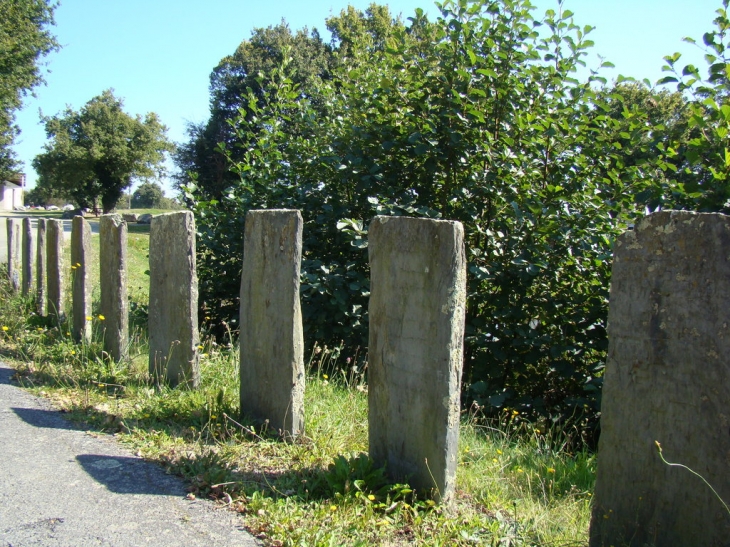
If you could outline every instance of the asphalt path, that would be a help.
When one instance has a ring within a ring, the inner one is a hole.
[[[255,539],[241,528],[241,517],[206,500],[187,500],[182,481],[165,473],[161,467],[133,455],[108,436],[99,436],[77,428],[69,422],[45,400],[32,396],[12,383],[13,370],[0,361],[0,520],[0,547],[135,547],[146,545],[161,547],[192,547],[216,545],[252,547],[258,545]]]

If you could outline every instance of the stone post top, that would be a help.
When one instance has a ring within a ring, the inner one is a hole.
[[[377,223],[383,225],[391,221],[410,223],[427,223],[425,222],[461,227],[462,223],[459,221],[451,220],[435,219],[419,217],[395,216],[391,215],[378,215],[373,218],[371,224]]]
[[[665,210],[652,213],[642,218],[636,225],[637,230],[648,228],[650,226],[655,226],[665,224],[672,222],[692,222],[697,221],[701,222],[706,220],[724,223],[730,223],[730,216],[721,213],[713,212],[700,212],[680,210]]]
[[[657,232],[669,235],[682,225],[693,226],[695,230],[708,229],[712,226],[719,230],[722,225],[726,230],[730,230],[730,216],[720,213],[714,213],[677,210],[665,210],[652,213],[644,217],[637,222],[633,230],[627,230],[616,239],[617,247],[626,244],[632,245],[643,232]]]
[[[301,218],[301,211],[297,209],[262,209],[260,210],[250,210],[247,212],[247,216],[268,215],[274,216],[283,215],[290,215],[295,214]]]

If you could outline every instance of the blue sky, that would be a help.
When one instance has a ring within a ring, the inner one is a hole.
[[[285,19],[292,29],[317,27],[325,36],[324,19],[350,5],[365,10],[370,0],[283,0],[267,2],[244,0],[62,0],[56,14],[55,33],[63,48],[47,58],[47,85],[36,89],[36,98],[28,98],[17,119],[22,132],[14,149],[24,165],[30,188],[34,185],[36,176],[30,164],[46,142],[45,134],[39,120],[39,108],[46,116],[58,113],[68,105],[76,109],[107,88],[113,88],[117,96],[124,99],[125,109],[130,114],[156,112],[169,129],[168,136],[176,142],[183,141],[186,121],[199,122],[208,119],[208,76],[221,58],[232,53],[240,42],[250,36],[251,28],[274,25]],[[721,0],[564,0],[564,8],[574,12],[576,24],[596,26],[591,36],[595,44],[588,59],[589,65],[597,66],[599,54],[617,67],[602,73],[610,80],[622,75],[655,81],[662,77],[662,57],[680,50],[688,60],[704,67],[699,50],[681,41],[683,36],[692,36],[701,42],[702,34],[711,29],[716,10],[721,7]],[[392,11],[408,18],[418,6],[434,17],[439,12],[430,0],[394,0],[388,3]],[[533,0],[537,14],[558,6],[557,0]]]

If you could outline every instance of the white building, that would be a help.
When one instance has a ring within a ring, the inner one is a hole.
[[[0,180],[0,210],[11,211],[24,205],[24,191],[26,176],[22,173],[18,173],[8,178],[10,180]]]

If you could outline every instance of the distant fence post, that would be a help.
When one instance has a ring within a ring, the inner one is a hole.
[[[300,212],[295,210],[248,211],[245,222],[244,249],[240,296],[240,392],[241,410],[260,420],[268,420],[269,426],[286,437],[298,435],[303,426],[303,402],[305,383],[303,356],[303,339],[299,289],[303,222]]]
[[[63,221],[55,219],[47,219],[46,224],[47,245],[46,247],[47,269],[47,313],[54,316],[58,319],[64,319],[63,265]]]
[[[190,387],[198,387],[200,380],[198,349],[199,339],[197,314],[198,300],[198,284],[196,270],[195,228],[193,214],[187,210],[154,216],[151,223],[149,252],[150,264],[150,283],[148,327],[149,333],[149,372],[157,383],[166,382],[172,385],[184,384]]]
[[[446,503],[454,494],[458,447],[461,381],[466,292],[466,271],[462,224],[458,222],[411,218],[378,216],[370,223],[368,240],[371,280],[369,311],[368,385],[369,389],[369,452],[376,465],[384,465],[393,479],[409,481],[412,486],[430,493]]]
[[[32,227],[32,219],[27,217],[22,219],[22,273],[21,277],[22,287],[22,294],[25,296],[31,293],[33,282],[33,272],[34,260],[33,245],[34,241]]]
[[[14,218],[7,218],[7,236],[8,274],[12,288],[15,292],[19,292],[21,285],[20,273],[21,267],[21,223],[20,219]]]
[[[92,329],[91,315],[92,311],[91,292],[89,273],[91,254],[91,229],[89,223],[81,216],[75,216],[72,221],[71,244],[71,255],[73,314],[73,334],[75,341],[91,341]]]
[[[590,547],[627,545],[632,547],[648,545],[680,547],[726,545],[730,536],[730,514],[709,487],[686,469],[663,463],[656,442],[660,442],[665,460],[687,466],[706,479],[726,503],[730,502],[729,459],[730,449],[730,216],[673,211],[663,211],[647,217],[617,239],[614,249],[608,320],[609,343],[602,398],[601,431],[597,460],[597,474],[590,531]]]
[[[100,287],[101,299],[100,310],[103,317],[102,325],[105,351],[116,361],[124,360],[128,357],[129,335],[129,307],[127,295],[126,265],[127,261],[127,225],[120,215],[116,214],[100,216]]]
[[[36,247],[36,282],[37,310],[38,314],[43,317],[47,315],[47,268],[46,245],[46,219],[39,218],[37,222]]]

